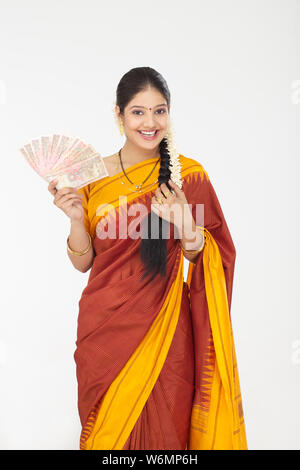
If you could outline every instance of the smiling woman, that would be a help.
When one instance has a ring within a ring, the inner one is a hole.
[[[131,70],[122,77],[117,89],[116,115],[119,121],[121,134],[126,134],[126,142],[119,152],[104,159],[109,169],[109,175],[78,190],[83,196],[84,228],[91,236],[95,254],[89,279],[80,299],[76,348],[74,356],[77,368],[79,413],[82,425],[80,448],[89,450],[140,449],[190,450],[195,449],[247,449],[245,427],[230,313],[236,251],[219,202],[209,177],[201,164],[181,154],[174,160],[169,128],[170,95],[166,82],[158,72],[148,67],[139,67]],[[177,218],[170,220],[166,210],[176,202],[181,209],[189,204],[188,221],[201,229],[201,237],[193,241],[197,254],[189,264],[187,283],[183,281],[183,250],[188,234],[185,218],[181,231]],[[135,220],[130,209],[136,203],[147,209],[136,227],[142,229],[145,219],[149,237],[131,237]],[[112,238],[104,237],[106,223],[115,223],[117,237]],[[197,217],[199,204],[205,207],[205,226],[199,227]],[[131,228],[125,236],[120,236],[120,215],[126,216],[126,227]],[[159,238],[152,238],[151,224],[158,221]],[[128,210],[121,203],[120,195],[126,198]],[[154,211],[154,199],[163,203]],[[142,135],[154,131],[154,136]]]
[[[124,124],[127,140],[122,150],[124,156],[128,155],[132,163],[135,154],[139,155],[139,161],[143,160],[149,156],[154,151],[159,152],[158,146],[163,137],[166,133],[169,120],[169,108],[170,104],[167,99],[162,104],[162,93],[148,83],[143,90],[136,94],[132,100],[132,105],[127,104],[126,109],[121,114],[120,106],[116,106],[116,112],[124,133]],[[138,134],[145,141],[154,142],[156,146],[156,150],[152,147],[148,150],[140,148],[142,144],[137,142],[133,147],[133,134]],[[140,105],[146,100],[150,103],[157,101],[157,105],[148,107]],[[120,105],[121,102],[119,97]]]

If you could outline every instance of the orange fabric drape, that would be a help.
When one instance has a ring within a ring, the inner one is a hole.
[[[196,204],[205,203],[205,245],[195,264],[190,263],[187,282],[183,282],[183,257],[179,242],[174,236],[174,227],[170,224],[170,235],[167,241],[168,261],[166,278],[157,277],[151,283],[148,278],[142,281],[143,267],[139,257],[140,237],[119,236],[120,220],[127,221],[128,232],[132,235],[139,229],[142,217],[138,220],[135,212],[129,210],[141,204],[150,211],[152,197],[158,185],[151,186],[158,176],[158,167],[153,173],[148,185],[142,194],[127,192],[120,181],[121,173],[112,178],[108,177],[78,190],[84,197],[85,225],[93,239],[93,247],[96,254],[87,284],[79,302],[78,330],[75,355],[78,384],[78,405],[82,427],[80,449],[243,449],[247,448],[230,313],[235,251],[227,225],[216,195],[206,172],[198,162],[180,155],[183,189],[196,217]],[[131,167],[127,172],[136,181],[142,181],[157,160],[150,159]],[[115,228],[108,238],[103,237],[108,223]],[[127,205],[120,199],[121,195],[127,196]]]
[[[205,339],[207,348],[203,356],[205,363],[198,375],[199,387],[193,403],[189,441],[189,449],[222,449],[243,450],[247,449],[247,445],[241,395],[232,329],[229,312],[225,277],[219,249],[217,244],[207,229],[205,229],[205,245],[202,262],[204,277],[206,301],[210,326],[209,331]],[[189,288],[192,281],[194,269],[200,269],[200,261],[198,258],[196,267],[190,262],[187,281]],[[199,301],[198,293],[192,292],[193,309],[199,311],[195,302]]]

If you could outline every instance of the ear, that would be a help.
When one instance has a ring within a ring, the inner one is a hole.
[[[115,113],[117,118],[120,119],[121,115],[120,111],[120,107],[117,105],[115,105],[115,109],[114,107]]]

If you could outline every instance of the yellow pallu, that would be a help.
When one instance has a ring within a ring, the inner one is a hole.
[[[217,244],[207,229],[205,229],[205,244],[203,252],[203,263],[205,283],[205,287],[217,365],[213,373],[213,379],[209,386],[211,390],[210,408],[207,410],[198,405],[194,405],[192,409],[189,445],[189,449],[209,450],[218,449],[247,450],[247,445],[241,395],[232,328],[229,313],[225,279],[221,257]],[[189,262],[187,282],[190,287],[194,264]]]

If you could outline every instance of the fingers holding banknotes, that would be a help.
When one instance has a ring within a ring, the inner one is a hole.
[[[82,205],[82,200],[83,196],[81,194],[77,193],[77,189],[72,187],[65,187],[58,190],[56,188],[57,180],[54,180],[49,183],[48,188],[49,191],[54,197],[53,203],[63,211],[71,220],[78,221],[83,221],[84,213]]]

